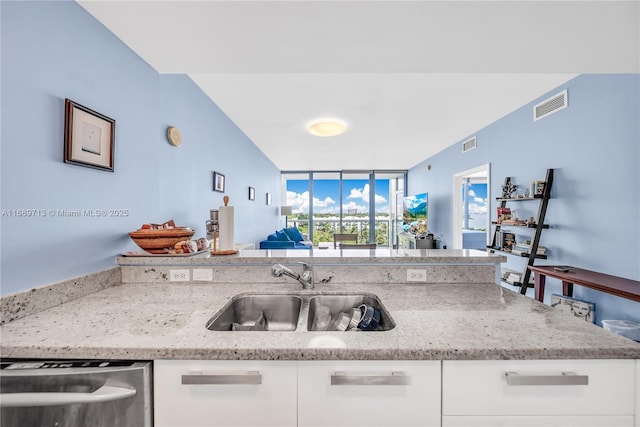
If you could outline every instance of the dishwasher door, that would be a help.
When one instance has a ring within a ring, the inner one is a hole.
[[[152,427],[152,396],[151,381],[152,375],[150,362],[120,361],[92,361],[3,361],[0,365],[0,426],[5,427],[22,427],[26,426],[41,427]]]

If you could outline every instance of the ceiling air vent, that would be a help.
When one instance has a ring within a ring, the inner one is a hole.
[[[558,94],[557,94],[538,104],[533,107],[533,120],[536,121],[552,114],[567,107],[568,105],[568,93],[566,89]]]
[[[474,137],[462,143],[462,151],[463,153],[471,150],[475,148],[476,148],[476,137]]]

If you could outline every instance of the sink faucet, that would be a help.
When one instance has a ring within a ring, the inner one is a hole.
[[[302,285],[304,289],[314,289],[313,270],[311,265],[301,262],[303,269],[301,276],[290,269],[280,264],[273,265],[271,270],[272,276],[281,277],[283,274],[299,281]]]

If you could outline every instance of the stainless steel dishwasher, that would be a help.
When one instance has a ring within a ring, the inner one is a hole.
[[[152,375],[151,362],[86,360],[76,361],[1,361],[0,366],[0,426],[5,427],[107,427],[152,427]]]

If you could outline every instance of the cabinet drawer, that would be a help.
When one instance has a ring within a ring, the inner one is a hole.
[[[633,415],[635,390],[634,381],[635,369],[633,360],[538,360],[530,361],[443,361],[443,415]]]
[[[296,362],[263,361],[157,361],[154,364],[154,414],[156,427],[231,426],[296,426]]]
[[[440,381],[441,363],[437,361],[311,361],[299,362],[298,377],[298,399],[299,427],[319,426],[368,426],[440,426]]]
[[[640,359],[636,359],[636,393],[635,414],[635,427],[640,427]]]
[[[614,416],[609,416],[444,416],[442,422],[442,427],[577,427],[629,427],[633,426],[633,416]]]

